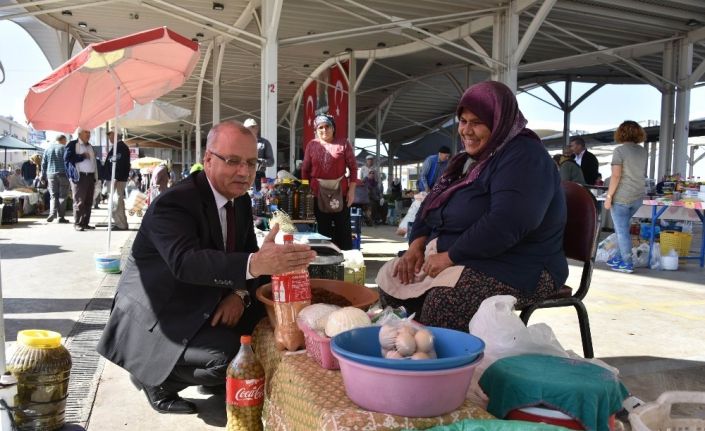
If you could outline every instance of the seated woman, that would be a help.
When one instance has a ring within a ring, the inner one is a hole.
[[[377,276],[384,305],[405,306],[423,324],[468,331],[468,324],[483,300],[494,295],[511,295],[517,298],[517,308],[536,302],[554,294],[565,281],[568,274],[567,262],[563,250],[563,234],[566,221],[566,204],[558,170],[536,134],[525,127],[527,122],[520,111],[515,97],[509,88],[502,83],[489,81],[476,84],[465,92],[458,105],[459,133],[465,150],[452,158],[446,171],[427,196],[415,219],[409,238],[409,248],[403,256],[386,263]]]

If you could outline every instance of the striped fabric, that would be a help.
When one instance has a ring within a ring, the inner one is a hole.
[[[42,162],[42,173],[47,176],[58,173],[65,173],[66,171],[64,163],[64,156],[65,146],[57,143],[53,143],[45,150]]]

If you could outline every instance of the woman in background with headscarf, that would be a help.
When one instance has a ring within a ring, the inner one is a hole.
[[[469,322],[484,299],[496,295],[511,295],[517,297],[517,308],[539,301],[555,293],[567,278],[568,270],[563,248],[563,233],[566,221],[566,204],[558,170],[536,134],[525,127],[527,122],[520,111],[515,97],[509,88],[498,82],[487,81],[474,85],[465,92],[458,106],[459,133],[465,150],[452,158],[446,171],[433,187],[418,213],[409,236],[409,248],[404,255],[385,264],[376,280],[382,292],[383,303],[394,306],[403,305],[415,312],[421,323],[467,331]]]
[[[340,249],[347,250],[352,249],[352,234],[349,208],[354,202],[357,173],[357,164],[352,146],[346,138],[335,136],[335,123],[332,116],[321,114],[314,119],[314,126],[316,137],[307,144],[301,171],[301,178],[310,180],[311,188],[316,201],[314,211],[319,233],[330,238]],[[319,207],[318,196],[320,185],[318,180],[335,180],[339,179],[343,202],[338,212],[323,212]]]

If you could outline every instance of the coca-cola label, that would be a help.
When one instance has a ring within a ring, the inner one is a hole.
[[[276,275],[272,275],[272,283],[273,301],[283,303],[305,301],[311,299],[311,291],[309,278],[307,272],[296,272]]]
[[[239,407],[244,407],[255,406],[263,404],[264,396],[265,378],[253,379],[238,379],[230,377],[226,377],[226,403],[232,405]]]

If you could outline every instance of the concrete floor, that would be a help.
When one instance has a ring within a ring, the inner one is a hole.
[[[599,264],[594,272],[591,289],[585,301],[589,313],[596,356],[620,369],[621,377],[632,393],[645,400],[652,400],[666,390],[705,390],[705,271],[691,261],[676,272],[660,272],[642,269],[631,275],[616,273]],[[52,329],[68,334],[91,299],[115,284],[117,277],[96,272],[93,267],[93,253],[105,249],[106,231],[74,232],[71,225],[48,224],[41,218],[27,218],[16,225],[0,227],[0,252],[2,256],[2,284],[5,301],[6,334],[11,346],[17,330],[32,327]],[[193,388],[182,392],[183,396],[197,402],[200,414],[187,416],[160,415],[149,408],[143,395],[130,384],[126,372],[107,362],[96,377],[97,393],[94,399],[90,393],[70,393],[88,406],[87,419],[70,425],[65,429],[114,430],[200,430],[221,429],[225,424],[224,399],[198,395]],[[367,267],[367,284],[372,287],[378,268],[406,245],[404,239],[396,235],[392,226],[364,227],[363,246]],[[574,311],[567,309],[537,310],[530,323],[544,322],[550,325],[565,348],[581,353],[580,337]],[[114,248],[126,243],[134,232],[115,232],[113,238]],[[688,412],[705,418],[705,411],[697,406]],[[98,210],[95,219],[105,221],[105,210]],[[571,265],[571,279],[578,276],[579,268]],[[130,218],[131,226],[135,228],[140,219]]]

